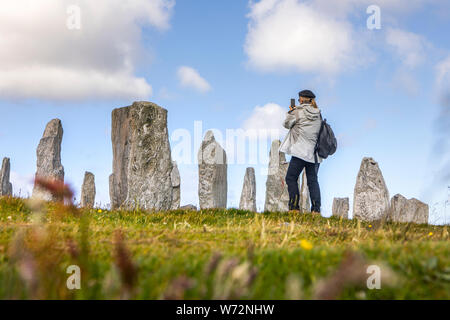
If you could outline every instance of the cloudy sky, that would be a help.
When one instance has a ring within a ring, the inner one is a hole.
[[[351,197],[362,157],[371,156],[379,163],[391,195],[398,193],[427,202],[432,207],[431,222],[440,223],[450,220],[450,206],[445,218],[443,208],[450,182],[450,42],[450,2],[435,0],[340,0],[262,0],[258,1],[194,0],[59,0],[3,0],[0,10],[0,157],[11,157],[11,178],[15,194],[26,196],[30,191],[36,160],[35,150],[47,122],[53,118],[61,118],[64,129],[62,158],[67,180],[79,192],[85,170],[96,174],[97,201],[103,205],[109,204],[108,179],[112,165],[110,126],[111,110],[142,99],[155,102],[169,111],[169,130],[172,148],[176,148],[181,136],[190,135],[193,141],[188,162],[177,153],[182,181],[181,204],[198,204],[197,189],[198,170],[195,161],[197,142],[208,129],[215,129],[234,164],[229,165],[229,207],[238,207],[245,167],[256,166],[258,209],[263,209],[268,151],[264,143],[258,143],[258,150],[245,150],[245,161],[237,161],[239,151],[225,139],[227,130],[236,129],[252,130],[271,129],[278,130],[280,139],[284,137],[281,123],[291,98],[296,98],[299,90],[307,88],[317,93],[319,106],[338,136],[338,152],[322,164],[319,175],[322,192],[324,215],[330,216],[332,197]],[[369,29],[366,21],[371,19],[373,4],[380,8],[381,28]],[[255,164],[249,154],[253,152],[261,154]],[[270,135],[259,134],[260,141],[271,139]]]

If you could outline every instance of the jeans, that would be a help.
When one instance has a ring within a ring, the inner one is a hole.
[[[299,203],[298,205],[300,194],[299,196],[298,181],[299,177],[305,167],[307,179],[307,183],[310,195],[311,203],[311,211],[320,212],[321,204],[321,200],[320,189],[317,175],[320,164],[310,163],[296,157],[292,156],[287,173],[285,181],[288,187],[289,197],[289,210],[299,210]]]

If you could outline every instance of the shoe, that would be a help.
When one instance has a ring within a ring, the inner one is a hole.
[[[295,195],[295,197],[289,199],[289,210],[291,210],[300,211],[299,202],[299,195]]]
[[[313,214],[319,214],[320,216],[320,204],[318,207],[317,203],[314,202],[316,201],[312,201],[311,212]]]

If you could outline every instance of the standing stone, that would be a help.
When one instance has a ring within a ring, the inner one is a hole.
[[[427,224],[429,216],[429,206],[426,204],[414,198],[408,200],[400,194],[396,194],[391,200],[391,208],[389,218],[391,221],[398,222],[414,223],[423,224]]]
[[[109,189],[110,193],[111,209],[116,209],[122,206],[126,201],[128,194],[128,181],[130,157],[131,141],[132,130],[130,126],[131,116],[130,109],[133,107],[125,107],[112,110],[111,136],[113,153],[113,172],[109,178]]]
[[[151,102],[135,102],[130,106],[112,110],[112,130],[111,135],[113,150],[113,172],[109,180],[111,204],[112,209],[121,207],[128,208],[137,208],[159,210],[170,210],[172,203],[172,188],[171,173],[173,168],[167,128],[167,110]]]
[[[197,211],[197,207],[195,205],[189,204],[190,205],[185,205],[180,207],[179,209],[181,210],[192,211]]]
[[[287,185],[285,181],[286,176],[289,165],[285,158],[285,154],[283,152],[279,152],[281,142],[278,140],[274,140],[271,146],[267,180],[266,183],[266,194],[264,211],[279,212],[289,211],[289,195]],[[300,189],[300,182],[299,180],[299,191]]]
[[[109,175],[109,188],[110,202],[110,206],[111,210],[113,210],[119,208],[123,202],[124,201],[120,201],[121,199],[118,193],[120,189],[117,184],[118,183],[116,178],[114,174]]]
[[[353,212],[353,216],[364,221],[373,221],[385,219],[387,218],[389,211],[389,193],[382,174],[377,162],[371,158],[363,158],[358,175],[354,191]]]
[[[61,163],[61,144],[63,136],[63,130],[61,120],[57,119],[52,119],[47,125],[44,132],[37,149],[37,165],[36,178],[39,178],[64,181],[64,169]],[[40,188],[35,183],[33,190],[32,196],[49,201],[55,200],[49,192]]]
[[[335,198],[333,199],[332,210],[332,214],[333,216],[342,217],[346,219],[348,219],[349,205],[349,199],[348,197],[346,198]]]
[[[227,202],[227,165],[226,152],[215,139],[213,132],[210,130],[206,133],[198,152],[199,174],[199,185],[198,189],[200,209],[213,208],[226,208]]]
[[[84,180],[83,182],[81,194],[81,207],[89,208],[93,208],[95,203],[96,188],[95,187],[95,179],[94,174],[93,174],[89,172],[85,172]]]
[[[246,173],[244,179],[243,187],[241,195],[239,209],[242,210],[246,210],[256,212],[256,188],[255,169],[251,167],[246,169]]]
[[[11,196],[12,194],[12,185],[10,182],[10,159],[5,157],[2,162],[2,166],[0,172],[0,196]]]
[[[306,170],[307,169],[304,169],[302,175],[302,180],[300,192],[300,208],[302,212],[309,212],[311,211],[310,200],[310,195],[307,183]]]
[[[171,173],[172,193],[172,201],[171,210],[176,210],[180,208],[180,176],[176,161],[173,161],[173,168]]]

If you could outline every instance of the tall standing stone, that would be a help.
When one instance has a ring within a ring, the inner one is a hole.
[[[95,186],[95,175],[89,172],[85,172],[84,180],[82,185],[81,196],[81,207],[88,208],[93,208],[95,204],[96,189]]]
[[[246,210],[256,212],[256,188],[255,169],[251,167],[246,169],[246,173],[244,179],[243,187],[241,195],[239,209],[242,210]]]
[[[342,217],[346,219],[348,219],[349,205],[349,199],[348,197],[346,198],[335,198],[333,199],[332,210],[332,215],[338,217]]]
[[[373,221],[386,219],[389,212],[389,193],[382,174],[377,162],[371,158],[363,158],[357,178],[354,191],[353,212],[353,217],[366,221]]]
[[[199,184],[198,189],[200,209],[213,208],[226,208],[227,202],[227,160],[225,151],[215,139],[213,132],[210,130],[206,133],[198,152]]]
[[[310,200],[310,195],[307,183],[306,170],[307,169],[304,169],[302,175],[302,180],[300,192],[300,208],[302,212],[307,212],[311,211]]]
[[[10,182],[10,159],[5,157],[2,162],[2,166],[0,172],[0,196],[11,196],[12,194],[12,185]]]
[[[274,140],[271,146],[267,180],[266,183],[266,193],[264,211],[281,212],[289,210],[289,195],[287,185],[285,180],[289,164],[286,160],[284,152],[279,152],[281,142],[278,140]],[[299,191],[301,187],[299,178]]]
[[[172,193],[172,201],[171,210],[176,210],[180,208],[180,184],[181,186],[180,176],[176,161],[173,161],[173,168],[171,173]]]
[[[426,224],[428,223],[429,215],[429,206],[426,204],[414,198],[408,200],[400,194],[396,194],[391,200],[391,207],[389,215],[389,220],[396,222],[402,222],[411,223]]]
[[[167,110],[151,102],[135,102],[130,106],[112,110],[112,130],[111,135],[113,150],[113,172],[109,180],[111,204],[111,208],[133,208],[138,207],[143,209],[162,210],[170,210],[172,203],[172,190],[171,173],[173,168],[167,126]]]
[[[64,181],[64,169],[61,163],[61,144],[63,136],[63,130],[61,120],[57,119],[53,119],[47,124],[37,149],[37,165],[36,178]],[[33,197],[37,197],[46,200],[59,200],[53,198],[51,194],[47,191],[42,189],[35,184],[32,193]]]

